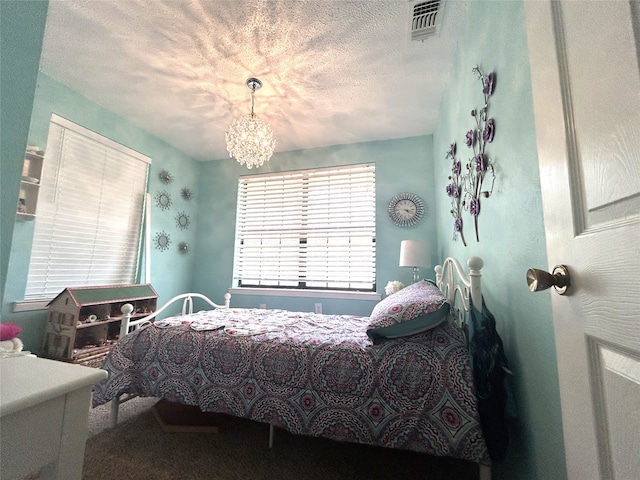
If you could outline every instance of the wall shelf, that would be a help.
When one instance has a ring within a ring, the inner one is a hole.
[[[28,146],[25,154],[17,208],[17,219],[21,221],[31,221],[35,219],[35,216],[42,177],[43,166],[44,162],[44,152],[36,147]]]

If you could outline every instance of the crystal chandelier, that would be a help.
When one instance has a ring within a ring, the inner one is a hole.
[[[254,92],[262,87],[262,82],[256,78],[250,78],[245,82],[251,91],[251,113],[240,117],[234,120],[229,127],[229,131],[225,133],[226,139],[227,149],[231,157],[236,159],[241,165],[246,165],[248,169],[261,166],[272,157],[275,146],[275,142],[271,128],[254,114]]]

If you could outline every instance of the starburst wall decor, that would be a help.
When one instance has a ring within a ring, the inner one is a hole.
[[[183,199],[188,201],[192,199],[193,197],[193,193],[191,189],[187,187],[185,187],[181,189],[181,195]]]
[[[166,170],[162,170],[158,175],[161,182],[165,184],[169,184],[173,182],[174,178],[172,174],[168,171]]]
[[[493,162],[486,151],[486,146],[493,141],[495,133],[495,120],[488,116],[489,100],[494,91],[496,76],[494,72],[485,76],[477,65],[472,70],[482,83],[482,89],[484,97],[484,106],[479,109],[473,109],[470,115],[474,118],[475,126],[466,132],[465,143],[472,153],[463,170],[462,162],[457,159],[457,147],[455,142],[450,145],[446,158],[452,161],[452,167],[446,191],[451,200],[451,208],[450,212],[454,218],[454,240],[459,235],[464,245],[467,245],[464,235],[464,222],[462,216],[462,211],[467,211],[473,219],[476,239],[479,243],[478,217],[481,211],[482,200],[490,197],[493,191],[495,180],[495,174]]]

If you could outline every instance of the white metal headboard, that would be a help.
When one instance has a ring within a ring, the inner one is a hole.
[[[453,308],[452,309],[455,321],[459,326],[464,327],[466,323],[466,313],[468,313],[470,306],[469,298],[471,298],[476,308],[482,311],[481,270],[484,264],[483,260],[480,257],[474,256],[468,259],[469,273],[465,273],[460,263],[456,258],[448,257],[444,260],[443,264],[435,267],[437,285],[449,300]]]

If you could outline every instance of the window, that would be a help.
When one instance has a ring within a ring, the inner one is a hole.
[[[375,166],[370,164],[348,166],[260,175],[244,176],[239,179],[234,276],[234,281],[237,287],[255,287],[375,291],[376,261],[375,218]]]
[[[25,296],[25,300],[41,300],[54,297],[67,287],[93,285],[109,285],[135,283],[138,269],[144,204],[148,171],[151,159],[54,114],[51,119],[35,221],[33,244]]]

